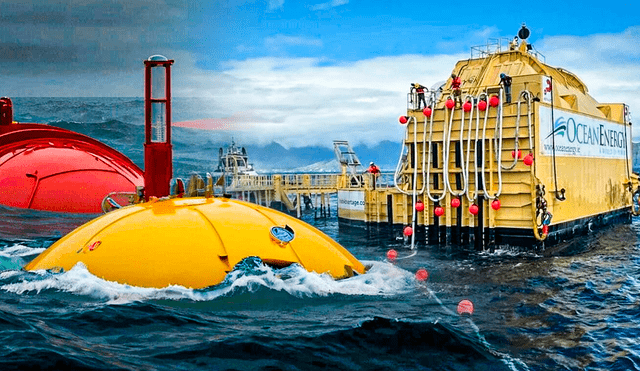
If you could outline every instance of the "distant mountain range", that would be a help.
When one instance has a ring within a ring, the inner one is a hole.
[[[336,158],[333,148],[314,146],[301,147],[288,149],[275,142],[265,146],[246,145],[250,163],[253,163],[258,172],[337,172],[341,170]],[[391,171],[395,170],[400,152],[400,143],[388,141],[383,141],[372,147],[361,145],[354,146],[353,149],[363,165],[363,171],[372,160],[384,171]],[[633,143],[631,154],[633,161],[633,171],[640,173],[640,143]],[[223,147],[229,144],[219,145]]]
[[[341,170],[333,149],[328,147],[312,146],[287,149],[276,143],[272,143],[266,146],[245,145],[249,158],[249,162],[253,164],[258,172],[271,172],[275,171],[282,172],[292,171],[323,172],[337,172]],[[365,169],[373,161],[383,170],[390,171],[395,169],[400,153],[400,144],[389,141],[383,141],[372,147],[361,145],[354,146],[353,149]]]

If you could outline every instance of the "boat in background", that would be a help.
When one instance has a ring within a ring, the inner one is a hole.
[[[226,151],[221,147],[219,150],[218,166],[214,174],[219,176],[224,174],[231,175],[259,175],[254,169],[253,165],[248,162],[248,156],[245,147],[237,147],[234,140],[232,138],[231,145],[227,146]]]
[[[32,123],[18,123],[13,120],[13,106],[10,98],[2,97],[0,103],[0,205],[11,207],[56,212],[97,214],[102,212],[102,201],[111,193],[136,195],[138,187],[144,186],[143,171],[127,157],[109,146],[82,134],[49,125]]]

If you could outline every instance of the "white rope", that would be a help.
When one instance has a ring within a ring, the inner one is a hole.
[[[469,183],[470,156],[471,142],[471,129],[473,120],[473,116],[474,109],[478,111],[477,104],[475,104],[474,97],[468,94],[465,98],[466,101],[468,98],[472,105],[471,112],[469,117],[468,132],[467,142],[466,159],[466,165],[465,188],[467,198],[471,204],[477,197],[478,191],[478,186],[477,181],[475,182],[476,188],[475,193],[472,198]],[[478,138],[479,116],[481,115],[477,111],[476,119],[476,129],[474,145],[476,150],[474,152],[477,159],[477,142]],[[477,179],[477,160],[474,159],[476,179]]]
[[[494,142],[499,142],[497,145],[497,163],[501,165],[502,141],[502,100],[503,90],[500,88],[499,97],[499,103],[497,111],[496,124],[494,130]],[[482,187],[484,195],[487,199],[495,199],[501,194],[502,188],[502,181],[501,166],[497,165],[498,181],[498,190],[495,195],[491,196],[487,191],[486,187],[485,166],[485,155],[486,151],[483,148],[482,155]],[[486,126],[490,105],[488,105],[485,114],[483,126],[483,147],[486,140]]]
[[[432,202],[436,203],[443,199],[446,195],[446,190],[443,189],[442,193],[439,197],[435,197],[431,194],[430,187],[431,176],[430,176],[432,153],[431,154],[432,148],[433,126],[433,117],[435,116],[435,112],[433,110],[430,118],[429,131],[429,138],[428,143],[429,153],[427,157],[427,170],[425,183],[426,185],[426,192],[428,197]],[[444,167],[443,169],[443,175],[444,173]],[[444,126],[444,120],[443,123]],[[444,136],[444,130],[443,133]],[[443,145],[444,148],[444,142]]]
[[[451,134],[452,129],[453,125],[453,120],[455,109],[455,104],[449,111],[449,115],[448,130],[443,130],[443,175],[445,187],[443,187],[446,193],[447,189],[453,196],[455,193],[451,187],[448,171],[449,161],[450,156]],[[450,94],[446,99],[454,99]]]
[[[405,135],[405,139],[403,142],[399,160],[394,176],[394,185],[397,190],[403,194],[412,196],[412,205],[416,205],[417,191],[417,163],[418,159],[417,154],[417,119],[412,116],[408,116],[407,127]],[[402,190],[398,185],[397,181],[400,170],[400,166],[404,155],[405,145],[409,135],[409,128],[412,121],[413,121],[415,127],[414,132],[414,144],[413,148],[414,164],[414,172],[412,184],[413,189],[411,193]],[[415,227],[417,215],[416,211],[414,209],[412,221],[412,230],[414,233],[411,234],[411,250],[415,249]]]

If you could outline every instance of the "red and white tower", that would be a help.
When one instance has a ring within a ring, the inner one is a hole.
[[[173,175],[172,168],[171,121],[171,75],[170,68],[174,61],[160,55],[154,55],[144,61],[145,67],[145,142],[144,146],[145,164],[144,174],[145,186],[145,199],[147,200],[151,197],[163,197],[170,194],[170,181]]]

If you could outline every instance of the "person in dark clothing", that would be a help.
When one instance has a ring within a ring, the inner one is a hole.
[[[413,85],[417,94],[417,110],[419,110],[423,108],[421,107],[426,107],[425,93],[424,89],[425,90],[424,86],[421,85],[417,83],[413,84]]]
[[[461,104],[461,82],[462,84],[460,77],[455,74],[452,74],[451,77],[452,78],[451,87],[453,94],[455,102],[456,100],[456,105]]]
[[[504,89],[505,93],[505,102],[507,103],[511,103],[511,92],[512,78],[504,73],[500,73],[501,82],[500,82]]]

